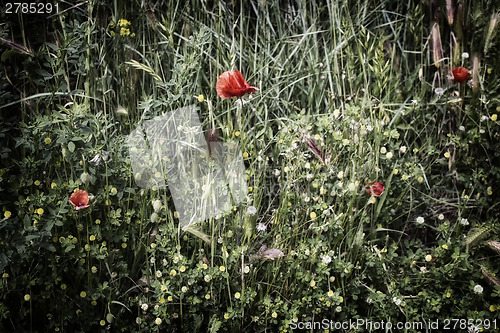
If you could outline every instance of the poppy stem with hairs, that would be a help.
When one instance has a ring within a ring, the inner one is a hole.
[[[460,102],[459,100],[458,120],[459,125],[461,123],[462,111],[463,100],[462,96],[464,95],[464,92],[462,92],[462,83],[459,82],[458,84],[459,98]]]
[[[241,131],[242,127],[243,129],[242,124],[242,118],[243,100],[241,96],[239,98],[240,104],[238,109],[237,107],[236,118],[237,116],[238,128],[236,129]]]

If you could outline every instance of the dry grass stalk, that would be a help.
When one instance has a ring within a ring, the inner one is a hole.
[[[482,273],[485,278],[493,285],[500,286],[500,282],[494,275],[490,273],[483,267],[482,268]]]
[[[438,68],[440,67],[440,61],[442,60],[443,56],[443,51],[439,25],[436,23],[433,24],[431,36],[432,40],[432,48],[434,65]]]
[[[314,155],[320,159],[323,163],[325,162],[325,158],[323,153],[318,147],[316,143],[312,139],[308,138],[306,138],[306,143],[310,150],[312,151]]]
[[[454,21],[455,5],[454,0],[446,0],[446,11],[448,22],[450,26],[453,26]]]

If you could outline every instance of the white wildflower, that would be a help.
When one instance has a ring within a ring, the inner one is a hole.
[[[162,206],[162,202],[160,200],[156,200],[152,202],[152,207],[153,205],[154,212],[158,213],[161,210]]]
[[[483,288],[481,285],[475,285],[473,289],[474,293],[478,294],[482,294],[484,289]]]
[[[258,232],[262,232],[266,231],[267,228],[265,224],[263,223],[258,223],[256,227],[256,228]]]
[[[247,214],[250,215],[255,215],[257,212],[257,208],[254,206],[249,206],[247,209]]]
[[[91,177],[89,173],[85,172],[83,172],[80,176],[80,181],[81,179],[82,183],[87,184],[91,181]]]
[[[150,217],[151,222],[153,223],[157,222],[157,221],[159,217],[157,213],[155,212],[153,212]]]
[[[468,333],[479,333],[481,331],[480,328],[480,327],[473,325],[472,325],[468,327]]]

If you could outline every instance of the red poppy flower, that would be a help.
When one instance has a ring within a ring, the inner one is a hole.
[[[384,185],[382,183],[378,182],[373,182],[368,184],[366,192],[371,195],[374,196],[379,196],[383,193],[384,189]]]
[[[452,68],[452,72],[455,80],[461,83],[463,83],[469,78],[470,74],[468,70],[466,68],[462,67],[458,67],[453,69]]]
[[[89,196],[87,192],[83,190],[78,190],[71,195],[69,199],[70,202],[75,208],[77,210],[83,209],[89,207],[88,202],[89,204]]]
[[[246,82],[242,75],[239,71],[235,70],[236,71],[227,71],[220,75],[217,81],[216,87],[217,93],[222,99],[233,97],[240,97],[248,93],[260,90],[259,88],[251,86]]]

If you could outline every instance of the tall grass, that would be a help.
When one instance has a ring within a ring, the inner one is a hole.
[[[112,330],[157,331],[286,331],[291,321],[312,322],[325,318],[337,321],[364,318],[376,321],[419,321],[449,318],[491,319],[498,309],[499,287],[488,287],[481,277],[494,282],[495,258],[481,241],[498,238],[497,145],[498,80],[492,72],[498,68],[498,15],[483,16],[497,9],[491,1],[459,3],[376,1],[265,1],[109,2],[92,0],[84,4],[60,3],[67,11],[40,24],[50,33],[43,36],[33,35],[34,28],[26,24],[26,17],[2,15],[6,23],[0,27],[1,37],[10,40],[2,62],[6,75],[2,83],[2,163],[0,204],[5,214],[0,227],[6,246],[0,257],[0,270],[5,273],[0,302],[3,330],[83,331]],[[169,111],[195,103],[205,131],[216,130],[221,141],[237,141],[245,158],[246,179],[251,189],[244,203],[223,217],[210,219],[185,230],[179,226],[170,190],[140,189],[135,182],[125,142],[127,136],[137,125]],[[238,69],[260,91],[236,100],[221,100],[215,92],[217,77],[225,71]],[[91,211],[73,212],[66,199],[76,187],[94,194]],[[471,85],[454,83],[450,69],[462,65],[473,72]],[[372,198],[365,188],[374,180],[385,184],[382,196]],[[265,260],[264,246],[281,251],[285,256]],[[477,283],[489,290],[482,295],[475,294]],[[163,206],[157,213],[151,204],[159,199]],[[249,206],[257,207],[257,215],[246,213]],[[34,55],[21,54],[28,48]],[[48,302],[56,297],[60,304]]]

